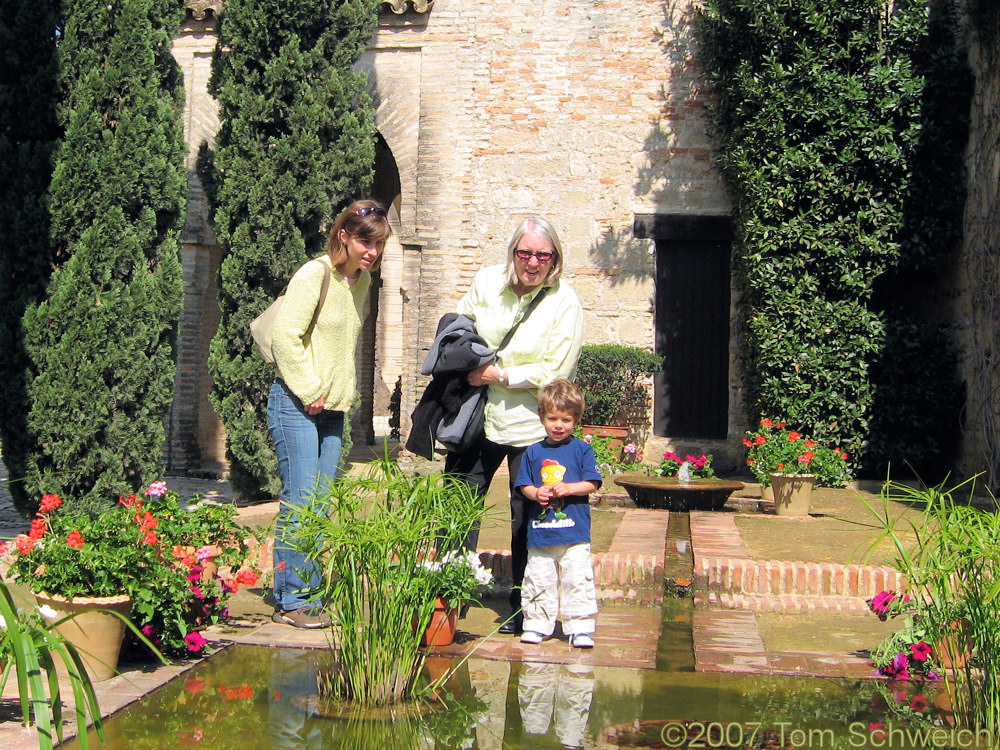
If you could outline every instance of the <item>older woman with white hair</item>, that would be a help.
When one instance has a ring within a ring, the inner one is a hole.
[[[537,414],[539,389],[557,378],[572,378],[582,347],[583,311],[575,292],[560,279],[564,264],[561,243],[553,226],[541,217],[528,217],[519,224],[508,245],[506,263],[479,270],[471,287],[456,307],[456,312],[474,320],[478,334],[495,350],[519,320],[525,319],[499,354],[496,362],[479,368],[469,375],[471,385],[489,385],[485,413],[485,434],[467,452],[447,454],[445,471],[463,476],[482,498],[486,493],[499,466],[506,459],[510,478],[511,540],[514,588],[511,593],[512,618],[501,626],[500,632],[517,634],[521,631],[520,590],[527,558],[526,498],[514,486],[524,449],[546,436]],[[478,542],[478,528],[467,539],[466,546],[474,551]]]

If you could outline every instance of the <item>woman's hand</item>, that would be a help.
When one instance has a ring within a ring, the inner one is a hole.
[[[310,415],[315,415],[320,413],[323,411],[325,404],[324,397],[320,396],[319,398],[310,404],[305,406],[306,413]]]
[[[495,383],[500,382],[502,373],[501,369],[491,363],[482,366],[470,372],[468,376],[468,381],[472,386],[489,385]]]

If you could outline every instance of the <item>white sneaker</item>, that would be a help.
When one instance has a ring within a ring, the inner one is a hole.
[[[569,640],[572,647],[583,649],[589,649],[594,647],[595,643],[591,635],[586,633],[579,633],[570,636]]]
[[[533,631],[524,631],[521,635],[520,640],[522,643],[531,644],[541,644],[545,638],[543,634]]]

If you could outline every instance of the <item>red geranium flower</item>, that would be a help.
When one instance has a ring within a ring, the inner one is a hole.
[[[66,541],[69,546],[77,548],[82,548],[85,540],[81,533],[77,530],[70,532]]]
[[[258,581],[258,575],[256,571],[248,569],[243,569],[238,572],[236,578],[239,583],[245,586],[254,586]]]
[[[41,513],[47,513],[52,511],[59,507],[62,503],[62,500],[57,495],[51,494],[43,494],[41,500],[39,511]]]
[[[46,529],[46,523],[44,519],[40,517],[36,517],[31,523],[30,529],[28,535],[28,537],[36,541],[40,539],[44,536]]]
[[[119,504],[131,508],[141,509],[142,505],[142,501],[135,494],[131,494],[126,497],[119,497]]]
[[[29,553],[35,546],[36,540],[26,535],[22,534],[15,539],[15,545],[19,553],[23,555]]]

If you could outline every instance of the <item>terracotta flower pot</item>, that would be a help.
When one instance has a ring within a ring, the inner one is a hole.
[[[198,560],[197,564],[203,568],[201,575],[201,581],[206,582],[211,581],[217,574],[219,566],[217,561],[223,550],[221,546],[213,544],[206,544],[201,547],[189,546],[180,547],[184,555],[194,557],[198,549],[206,548],[209,553],[208,557]],[[174,564],[182,568],[182,563],[177,559],[173,557],[173,549],[167,550],[162,554],[167,555],[174,559]]]
[[[776,515],[798,517],[809,516],[811,493],[816,480],[815,475],[797,475],[771,474],[770,479],[774,497],[775,511]]]
[[[630,432],[630,428],[626,426],[606,425],[580,425],[581,432],[585,435],[591,435],[595,437],[610,438],[609,448],[613,450],[621,450],[629,436]]]
[[[949,628],[932,645],[935,659],[942,668],[959,670],[964,669],[968,659],[971,655],[972,645],[971,638],[965,623],[959,619],[951,623]]]
[[[457,626],[459,608],[449,608],[444,599],[436,598],[435,607],[428,626],[424,633],[422,640],[422,646],[443,646],[450,645],[453,641]]]
[[[56,630],[70,643],[75,646],[80,655],[90,679],[95,682],[106,680],[115,675],[120,651],[126,627],[125,621],[111,612],[117,613],[127,619],[131,614],[132,600],[126,595],[111,597],[75,597],[67,599],[56,595],[36,594],[36,602],[55,611],[56,617],[45,617],[50,622],[55,622],[71,615],[75,616],[57,626]],[[61,660],[57,660],[56,665],[60,674],[64,671]]]

